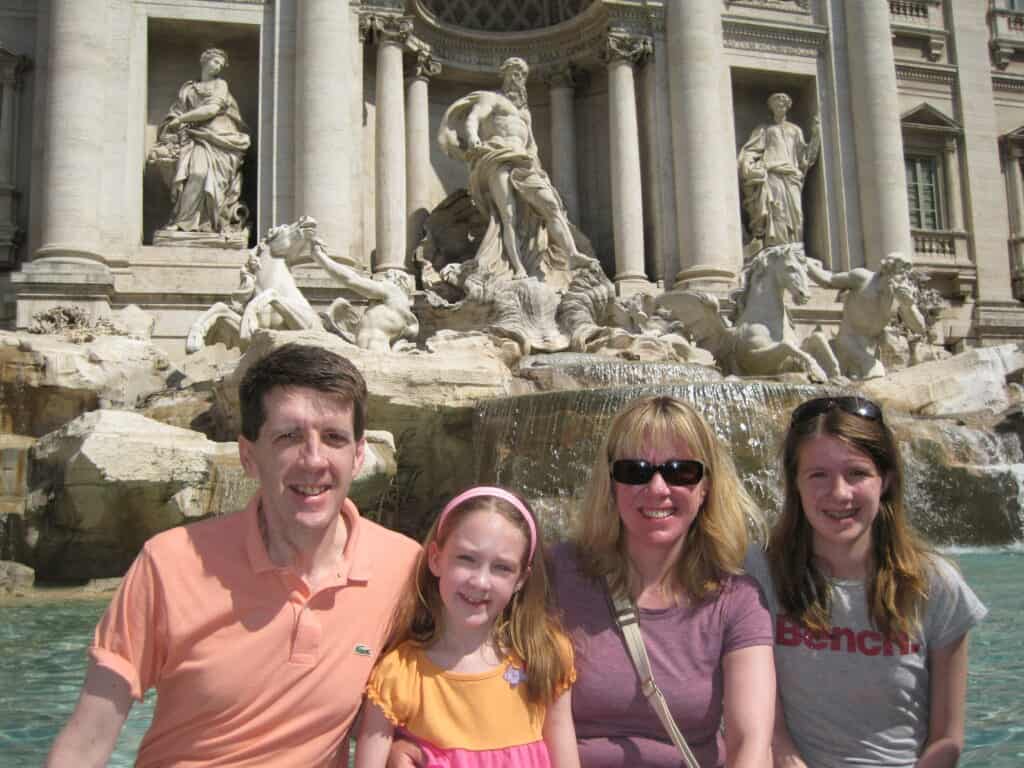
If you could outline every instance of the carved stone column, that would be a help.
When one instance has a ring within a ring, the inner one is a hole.
[[[1011,206],[1011,213],[1014,235],[1018,237],[1024,236],[1024,172],[1021,165],[1024,160],[1024,147],[1012,146],[1008,148],[1008,167],[1010,184]]]
[[[363,265],[360,185],[357,181],[361,157],[359,137],[362,133],[359,109],[362,91],[361,66],[353,73],[354,60],[362,61],[362,50],[356,43],[358,30],[356,17],[347,6],[334,0],[304,0],[296,5],[296,85],[294,126],[295,148],[295,214],[313,216],[318,221],[318,231],[334,257],[350,265]]]
[[[949,138],[944,147],[944,167],[946,183],[948,221],[946,229],[958,232],[963,231],[963,223],[962,200],[959,156],[956,138]]]
[[[395,269],[406,272],[406,175],[405,108],[403,96],[403,51],[412,29],[412,22],[409,18],[382,15],[364,17],[363,22],[368,41],[376,42],[376,96],[375,199],[376,255],[373,271],[377,273]]]
[[[407,184],[407,248],[414,248],[421,236],[423,224],[430,211],[429,183],[431,174],[430,157],[429,102],[429,79],[441,73],[441,65],[426,51],[418,51],[407,83],[406,98],[406,162]]]
[[[603,54],[607,63],[609,86],[609,115],[610,163],[613,227],[616,269],[615,280],[618,291],[627,294],[647,283],[644,260],[642,181],[634,67],[644,61],[653,52],[649,39],[612,32],[608,37]]]
[[[663,39],[655,42],[654,56],[647,61],[641,73],[640,118],[644,139],[642,157],[644,181],[645,228],[645,246],[647,253],[647,272],[650,279],[656,281],[666,281],[669,288],[680,270],[675,195],[675,183],[673,173],[672,122],[670,113],[667,56],[667,48]]]
[[[20,232],[17,226],[16,170],[18,135],[18,95],[21,85],[22,74],[28,65],[28,60],[0,46],[0,268],[13,266],[16,248],[20,240]]]
[[[40,185],[47,192],[42,196],[40,242],[35,259],[68,257],[106,266],[100,245],[103,161],[107,122],[105,105],[112,77],[108,64],[108,3],[103,0],[53,0],[50,4],[48,57],[43,126],[45,146]]]
[[[732,150],[722,140],[724,127],[721,122],[720,90],[728,75],[723,55],[723,40],[720,4],[711,2],[666,4],[666,29],[669,57],[668,68],[678,235],[678,242],[686,260],[675,281],[676,287],[698,287],[723,290],[733,285],[740,262],[740,243],[730,238],[729,218],[739,219],[739,209],[731,203],[735,196],[726,185],[736,186],[735,163],[730,160],[731,173],[725,174],[726,163],[720,153]]]
[[[878,270],[880,258],[893,251],[913,254],[912,246],[896,75],[891,39],[889,3],[885,0],[863,0],[855,3],[844,3],[851,71],[858,74],[850,80],[859,190],[863,228],[865,266]]]
[[[569,67],[563,67],[551,72],[548,77],[551,111],[551,178],[565,205],[570,221],[579,222],[579,205],[575,125],[574,80],[573,73]]]

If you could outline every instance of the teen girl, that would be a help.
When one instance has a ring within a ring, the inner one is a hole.
[[[550,610],[550,593],[535,519],[527,504],[517,495],[499,487],[481,486],[462,492],[446,505],[427,537],[414,577],[415,585],[399,610],[394,638],[370,678],[357,747],[356,768],[383,768],[397,727],[422,749],[426,766],[464,767],[487,766],[579,768],[569,689],[574,679],[571,647]]]
[[[781,707],[777,707],[773,752],[776,766],[827,768],[850,766],[954,768],[963,743],[969,631],[987,612],[953,566],[921,544],[909,525],[903,499],[903,477],[898,446],[878,404],[856,396],[815,398],[794,409],[783,449],[785,498],[782,512],[770,536],[766,560],[759,552],[749,558],[750,570],[762,583],[775,619],[775,658]]]

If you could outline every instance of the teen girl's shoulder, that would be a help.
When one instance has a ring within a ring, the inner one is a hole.
[[[926,639],[932,648],[943,648],[956,641],[987,615],[987,609],[967,583],[958,568],[940,554],[929,554],[927,563],[929,588],[924,610],[923,627]]]

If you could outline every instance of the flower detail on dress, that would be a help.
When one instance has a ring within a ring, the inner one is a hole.
[[[511,665],[510,664],[504,673],[503,677],[513,688],[521,682],[526,682],[527,676],[524,670],[518,667]]]

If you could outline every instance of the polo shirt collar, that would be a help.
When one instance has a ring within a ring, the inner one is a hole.
[[[350,499],[346,499],[343,504],[340,513],[345,519],[349,531],[343,559],[344,565],[339,579],[343,584],[345,580],[364,582],[369,580],[372,570],[372,562],[368,548],[358,546],[364,525],[356,506]],[[281,569],[270,558],[260,531],[259,512],[261,495],[257,493],[251,498],[244,511],[246,548],[250,565],[254,573],[261,573]]]

